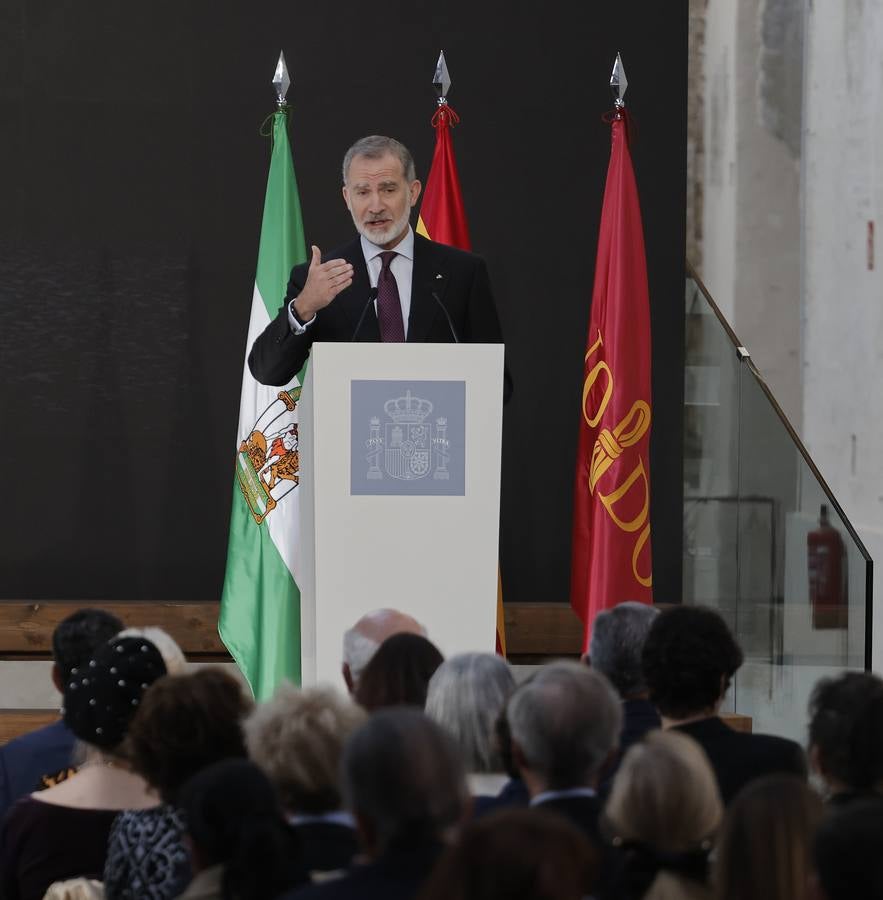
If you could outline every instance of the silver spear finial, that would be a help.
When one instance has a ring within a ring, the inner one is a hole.
[[[610,80],[610,86],[613,93],[616,107],[621,109],[625,104],[624,98],[628,85],[628,81],[620,53],[617,53]]]
[[[442,105],[447,103],[447,95],[451,86],[451,81],[445,59],[443,50],[439,56],[435,71],[433,78],[433,84],[438,95],[438,104]]]
[[[272,82],[277,94],[277,106],[281,108],[287,105],[286,96],[290,86],[291,82],[283,51],[280,51],[279,57]]]

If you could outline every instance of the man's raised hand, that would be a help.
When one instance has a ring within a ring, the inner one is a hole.
[[[343,290],[352,285],[353,275],[353,266],[344,259],[334,259],[322,263],[320,249],[312,244],[312,254],[306,282],[303,289],[294,302],[294,309],[299,319],[303,322],[311,320],[317,311],[325,307]]]

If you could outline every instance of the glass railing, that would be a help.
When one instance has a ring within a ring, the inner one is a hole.
[[[745,653],[745,663],[737,675],[727,701],[728,710],[752,716],[754,731],[782,735],[805,743],[809,694],[820,677],[851,669],[870,669],[872,559],[752,362],[703,285],[691,272],[686,281],[686,330],[684,488],[684,602],[716,607],[730,624]]]

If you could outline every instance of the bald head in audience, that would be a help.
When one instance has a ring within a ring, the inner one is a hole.
[[[343,656],[342,673],[348,689],[353,694],[362,672],[380,645],[390,636],[400,633],[411,633],[426,637],[426,628],[409,615],[394,609],[384,608],[371,611],[362,616],[353,627],[346,631],[343,640]]]

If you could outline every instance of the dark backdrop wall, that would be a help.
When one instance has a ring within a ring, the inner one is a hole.
[[[339,193],[339,158],[352,140],[369,132],[391,133],[410,145],[424,176],[433,150],[431,75],[443,47],[453,76],[452,104],[463,119],[454,139],[475,250],[487,257],[498,300],[516,392],[505,417],[501,550],[506,598],[515,601],[565,601],[568,592],[571,497],[582,366],[610,131],[600,117],[612,104],[607,82],[616,50],[622,51],[630,84],[627,100],[639,127],[634,157],[644,216],[655,344],[652,463],[654,572],[657,599],[678,600],[681,588],[683,291],[686,117],[687,2],[549,3],[388,0],[383,4],[179,2],[111,3],[104,0],[3,0],[0,9],[0,458],[4,515],[0,540],[0,598],[216,599],[222,585],[239,391],[269,148],[258,127],[274,105],[269,82],[281,47],[291,65],[292,144],[309,241],[328,249],[353,233]]]

